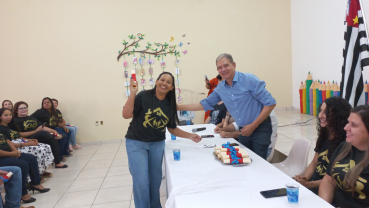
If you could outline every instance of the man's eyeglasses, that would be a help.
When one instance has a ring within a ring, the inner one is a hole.
[[[18,108],[18,110],[27,110],[28,107],[23,107],[25,108]]]

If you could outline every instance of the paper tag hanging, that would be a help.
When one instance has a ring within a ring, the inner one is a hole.
[[[135,74],[137,74],[137,67],[135,67],[134,70]]]
[[[155,83],[154,78],[152,78],[149,80],[149,83],[152,87]]]
[[[179,84],[180,86],[180,79],[178,77],[176,81],[178,86]]]
[[[129,66],[128,65],[127,61],[125,61],[123,62],[124,66],[125,67]]]
[[[143,58],[139,58],[139,63],[140,65],[144,65],[144,59]]]
[[[152,75],[153,73],[153,68],[149,68],[149,74]]]
[[[126,87],[130,85],[130,82],[129,81],[125,81],[125,85]]]
[[[137,57],[133,57],[133,64],[137,64]]]
[[[154,60],[152,59],[148,59],[148,64],[153,64],[154,62]]]
[[[145,91],[145,89],[140,90],[143,91]]]
[[[176,70],[176,74],[179,74],[179,68],[177,66]]]
[[[176,92],[179,93],[181,93],[181,89],[180,88],[176,88]]]
[[[178,96],[177,100],[178,98],[178,103],[182,103],[182,98],[183,97],[179,96]]]
[[[175,60],[175,64],[178,65],[180,64],[180,60]]]
[[[144,69],[141,69],[140,71],[140,75],[143,76],[145,75],[145,73]]]
[[[128,71],[124,71],[124,74],[125,78],[128,78]]]
[[[130,90],[126,90],[126,96],[129,97],[130,95]]]
[[[145,79],[141,79],[141,85],[144,86],[145,86],[146,82]]]
[[[166,65],[165,61],[163,59],[161,62],[161,67],[165,67]]]

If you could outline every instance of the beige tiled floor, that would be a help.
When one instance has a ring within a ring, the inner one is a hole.
[[[50,192],[42,194],[38,192],[32,195],[38,200],[34,203],[25,205],[33,205],[39,208],[65,208],[69,207],[78,208],[130,208],[134,207],[132,188],[132,180],[128,168],[127,156],[124,141],[117,143],[105,143],[97,145],[84,145],[82,149],[74,151],[74,156],[69,158],[67,162],[70,168],[64,169],[58,169],[50,168],[49,171],[53,173],[53,177],[47,180],[44,184],[45,187],[51,188]],[[282,127],[278,127],[278,140],[275,148],[284,154],[288,155],[295,139],[302,138],[308,138],[312,143],[309,154],[309,164],[312,159],[314,154],[313,147],[315,147],[316,135],[315,125],[316,119],[313,119],[309,125],[297,125]],[[276,111],[279,122],[279,126],[291,124],[300,121],[306,121],[315,117],[301,114],[296,110],[291,110],[287,111]],[[166,201],[165,180],[163,180],[161,191],[161,199],[163,207]]]

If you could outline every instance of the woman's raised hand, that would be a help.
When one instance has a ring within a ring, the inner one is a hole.
[[[138,86],[137,82],[132,79],[131,78],[130,85],[130,92],[132,93],[136,93],[138,90]]]

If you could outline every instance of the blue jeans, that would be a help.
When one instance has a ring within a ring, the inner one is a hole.
[[[160,188],[162,177],[162,166],[164,149],[165,145],[165,141],[155,142],[144,142],[130,139],[126,138],[126,147],[128,156],[129,168],[131,174],[133,179],[133,190],[135,206],[137,208],[162,208],[160,201]]]
[[[254,131],[250,136],[245,136],[239,135],[239,142],[245,146],[258,155],[266,160],[267,158],[268,152],[268,148],[271,143],[272,128],[271,121],[270,117],[269,117],[261,123]],[[243,127],[240,127],[240,132],[242,128]]]
[[[1,170],[9,172],[12,172],[13,174],[9,180],[8,182],[4,182],[4,186],[6,194],[5,197],[5,208],[18,208],[20,207],[20,203],[22,190],[22,173],[20,168],[15,166],[3,166],[5,167],[0,167],[0,171]],[[3,208],[2,198],[0,196],[0,208]]]
[[[58,144],[60,149],[60,157],[62,160],[63,156],[64,155],[68,155],[70,154],[68,150],[69,150],[69,140],[71,136],[71,131],[70,131],[67,133],[65,132],[63,128],[57,127],[55,129],[59,134],[63,136],[63,138],[58,140]]]
[[[74,147],[77,143],[76,142],[76,136],[78,129],[76,126],[65,126],[70,130],[71,134],[71,135],[69,139],[69,144],[73,145]]]
[[[41,180],[38,169],[38,163],[36,157],[33,155],[25,153],[21,153],[21,155],[19,158],[11,157],[0,157],[0,169],[4,166],[16,166],[20,168],[21,169],[22,177],[22,196],[28,194],[27,185],[27,178],[29,174],[31,181],[32,186],[33,185],[39,185],[41,181]]]

